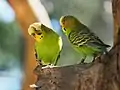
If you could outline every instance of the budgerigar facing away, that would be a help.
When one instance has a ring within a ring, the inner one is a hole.
[[[78,19],[73,16],[69,15],[65,16],[62,16],[60,19],[60,24],[64,33],[65,33],[73,48],[80,53],[83,57],[81,61],[82,64],[86,58],[86,56],[93,56],[94,60],[95,58],[95,57],[103,53],[108,51],[106,49],[111,46],[105,44],[100,40],[98,36],[97,36],[92,32],[90,31],[88,27],[81,23]]]
[[[39,23],[34,23],[30,25],[28,29],[29,36],[30,34],[35,40],[35,45],[36,59],[44,65],[56,65],[62,48],[62,40],[60,36],[51,29],[44,25]]]

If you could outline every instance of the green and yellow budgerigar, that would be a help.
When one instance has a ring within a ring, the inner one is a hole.
[[[62,47],[62,40],[60,36],[51,29],[44,25],[40,23],[34,23],[30,25],[28,29],[29,36],[30,34],[35,40],[35,50],[36,54],[34,55],[36,55],[36,59],[40,62],[40,65],[42,62],[42,65],[56,65],[59,58]]]
[[[105,53],[103,52],[107,52],[108,51],[106,49],[111,46],[105,44],[100,40],[98,36],[97,36],[91,31],[90,31],[88,27],[81,23],[78,19],[73,16],[69,15],[65,16],[62,16],[60,19],[60,24],[62,28],[63,31],[67,37],[73,48],[80,53],[83,57],[81,61],[81,63],[84,63],[84,59],[85,60],[87,56],[93,56],[94,60],[98,55]]]

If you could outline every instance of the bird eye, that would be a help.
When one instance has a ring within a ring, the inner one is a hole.
[[[36,29],[33,30],[38,31]]]
[[[39,35],[43,34],[39,32],[40,33],[36,33]]]
[[[66,22],[62,22],[63,26],[65,23]]]
[[[35,30],[36,32],[36,28],[35,27],[31,27]]]

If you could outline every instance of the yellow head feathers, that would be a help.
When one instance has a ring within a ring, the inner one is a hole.
[[[28,29],[29,36],[30,35],[37,41],[41,41],[39,40],[43,38],[43,34],[41,29],[41,25],[43,24],[39,23],[34,23],[30,25]]]
[[[39,22],[35,23],[34,23],[29,26],[28,31],[29,35],[33,35],[31,34],[35,33],[35,31],[40,30],[41,26],[41,23],[37,23]]]
[[[74,18],[76,17],[69,15],[65,15],[67,16],[62,16],[60,19],[60,24],[62,28],[63,31],[69,28],[73,28],[75,26],[79,23],[81,23],[76,19],[78,18]]]

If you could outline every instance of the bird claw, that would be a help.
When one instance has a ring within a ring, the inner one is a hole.
[[[37,65],[39,65],[43,67],[47,65],[43,65],[41,61],[41,60],[36,59],[37,63]]]
[[[87,64],[85,62],[81,62],[78,64]]]
[[[78,64],[84,64],[85,59],[82,59],[80,63]]]
[[[42,67],[42,69],[49,68],[57,67],[51,64],[49,65],[45,65],[47,66]]]

